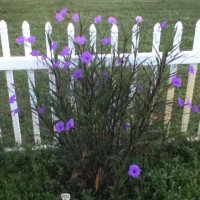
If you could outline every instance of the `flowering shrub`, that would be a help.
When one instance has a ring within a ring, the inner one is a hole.
[[[59,43],[52,40],[52,36],[48,35],[50,49],[54,54],[50,58],[45,55],[39,57],[40,51],[35,49],[31,53],[32,56],[37,56],[39,61],[42,62],[48,66],[55,79],[55,83],[51,82],[56,90],[50,88],[51,95],[47,96],[40,93],[40,89],[34,86],[34,92],[37,98],[34,111],[39,113],[41,119],[46,128],[46,134],[56,139],[57,143],[63,150],[63,154],[70,163],[70,168],[69,183],[78,185],[81,188],[90,188],[97,195],[102,195],[102,199],[107,199],[108,195],[115,199],[126,199],[128,194],[120,192],[130,190],[134,195],[134,188],[130,187],[132,181],[137,181],[142,176],[141,171],[145,173],[144,166],[144,162],[137,163],[133,160],[135,154],[141,154],[142,157],[154,138],[150,133],[154,133],[155,129],[155,125],[152,121],[152,115],[157,106],[163,103],[163,88],[174,87],[178,89],[182,87],[182,80],[175,75],[172,76],[170,86],[166,81],[166,77],[167,65],[166,60],[167,54],[157,60],[156,69],[152,67],[147,68],[135,62],[133,64],[128,57],[132,55],[125,56],[125,52],[120,52],[122,56],[112,55],[112,60],[108,64],[106,56],[99,55],[94,51],[93,47],[89,47],[89,39],[85,38],[86,33],[82,32],[74,38],[74,44],[76,48],[76,57],[68,46],[64,46],[60,52]],[[102,37],[100,44],[101,51],[104,48],[115,48],[111,44],[111,37]],[[193,109],[193,112],[199,112],[197,105],[193,105],[189,100],[186,104],[179,96],[177,104],[181,107],[188,106]],[[60,12],[56,13],[55,18],[56,22],[62,22],[68,14],[67,8],[63,8]],[[21,36],[16,41],[18,45],[28,42],[32,44],[36,42],[35,37],[25,38]],[[165,128],[161,124],[162,131],[156,141],[161,143],[165,137]],[[102,16],[98,15],[93,21],[100,33],[98,26],[103,20]],[[74,23],[78,23],[80,19],[79,14],[75,13],[71,19]],[[117,24],[117,20],[112,16],[106,21],[111,25]],[[135,19],[138,25],[143,22],[142,16],[137,16]],[[9,103],[16,102],[16,96],[14,95],[9,99]],[[194,75],[194,69],[190,64],[188,72]],[[161,28],[166,30],[166,22],[163,22]],[[137,56],[137,48],[133,54]],[[80,30],[85,30],[82,26]],[[168,52],[173,49],[167,49]]]

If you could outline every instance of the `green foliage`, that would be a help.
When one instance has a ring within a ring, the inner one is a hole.
[[[137,180],[134,181],[135,187],[132,187],[127,174],[128,166],[134,163],[145,169],[147,152],[151,152],[151,145],[153,140],[159,146],[165,142],[166,127],[163,124],[163,117],[161,117],[155,122],[153,118],[154,113],[166,104],[165,99],[166,90],[170,87],[168,82],[170,75],[168,73],[166,58],[169,52],[173,53],[171,45],[167,46],[161,59],[158,55],[156,66],[143,66],[143,63],[131,62],[131,56],[137,55],[137,50],[131,54],[126,54],[127,37],[124,37],[124,48],[119,52],[122,56],[115,56],[114,53],[109,61],[106,52],[110,52],[110,48],[114,48],[110,44],[99,46],[104,56],[95,53],[94,49],[90,47],[88,43],[81,45],[74,43],[76,47],[76,58],[71,54],[62,59],[58,55],[61,50],[55,50],[55,57],[50,57],[46,63],[49,67],[50,72],[55,78],[55,82],[51,81],[56,90],[50,88],[50,95],[43,94],[38,86],[32,86],[37,99],[33,111],[37,112],[38,107],[45,106],[46,113],[39,115],[46,129],[45,135],[57,140],[57,144],[63,153],[62,159],[67,159],[70,164],[67,169],[69,173],[65,180],[70,186],[76,188],[80,191],[88,191],[83,195],[88,195],[89,190],[92,196],[120,200],[129,197],[131,191],[144,198],[145,179],[143,178],[137,187]],[[66,69],[62,67],[57,68],[53,65],[59,61],[62,65],[67,62],[76,67]],[[81,22],[79,27],[81,36],[86,34],[86,27]],[[75,123],[69,130],[66,127],[70,119],[73,119]],[[88,51],[93,54],[93,60],[85,61],[83,56],[86,52],[88,60],[91,55]],[[49,44],[51,45],[53,41],[53,36],[49,34]],[[78,78],[74,73],[78,71],[82,74]],[[61,131],[56,127],[61,123],[63,127]],[[142,159],[137,160],[137,156],[141,156]],[[121,192],[127,190],[127,193]],[[52,121],[52,113],[54,117]]]

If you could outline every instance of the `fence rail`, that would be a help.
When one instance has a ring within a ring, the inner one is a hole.
[[[30,101],[31,106],[34,108],[33,100],[37,101],[32,89],[31,81],[34,85],[35,83],[34,69],[48,69],[48,65],[44,65],[41,61],[41,56],[33,57],[30,54],[32,47],[30,43],[24,44],[24,56],[11,56],[8,35],[8,31],[6,22],[2,20],[0,23],[0,35],[3,57],[0,57],[0,71],[5,71],[9,98],[16,94],[15,88],[11,85],[14,81],[13,70],[27,70]],[[195,75],[189,75],[185,100],[192,101],[194,88],[197,69],[197,64],[200,63],[200,19],[196,24],[194,39],[193,44],[193,49],[190,51],[180,51],[180,46],[182,37],[183,27],[181,22],[177,22],[175,26],[175,34],[173,42],[173,55],[177,58],[173,60],[170,55],[166,58],[170,65],[170,73],[176,73],[178,64],[192,64],[195,69]],[[139,47],[140,32],[137,24],[132,27],[132,46],[129,53],[122,55],[129,58],[130,63],[141,63],[146,66],[150,64],[156,66],[158,56],[162,58],[163,53],[159,51],[161,35],[161,28],[159,23],[154,25],[152,44],[152,52],[140,52],[134,53]],[[119,56],[118,53],[118,29],[117,25],[113,25],[111,29],[111,53],[106,55],[106,64],[108,67],[112,60],[113,56]],[[71,50],[72,54],[72,62],[69,68],[75,68],[77,60],[77,55],[75,55],[75,48],[74,44],[75,30],[73,24],[71,23],[67,26],[68,46]],[[22,146],[22,140],[18,112],[14,115],[12,115],[12,123],[16,146]],[[32,120],[34,139],[36,145],[40,145],[41,141],[39,123],[39,117],[37,113],[32,113]],[[94,24],[92,24],[89,29],[90,41],[90,45],[95,53],[97,50],[97,31]],[[181,130],[181,132],[187,133],[188,128],[190,113],[189,107],[185,106],[183,112]],[[49,48],[48,35],[52,33],[52,27],[49,22],[45,24],[46,47],[46,55],[50,57],[55,53]],[[166,104],[165,113],[165,123],[168,124],[172,116],[172,104]],[[30,37],[30,26],[25,20],[22,25],[22,33],[25,38]],[[53,84],[55,81],[54,75],[49,70],[49,87],[55,91],[55,85]],[[170,88],[167,93],[167,102],[173,102],[174,96],[174,89]],[[10,106],[11,111],[18,109],[17,100]],[[200,134],[200,122],[199,125],[197,135],[198,137]],[[99,54],[98,57],[105,56]]]

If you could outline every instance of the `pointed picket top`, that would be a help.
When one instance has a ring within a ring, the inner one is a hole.
[[[70,22],[67,28],[68,40],[68,45],[73,55],[74,53],[75,55],[75,49],[74,42],[75,32],[74,25],[71,23]]]
[[[10,48],[8,36],[8,31],[6,22],[3,20],[1,20],[0,23],[0,32],[2,48],[3,56],[5,57],[9,57],[10,55]]]
[[[52,34],[52,27],[50,22],[47,22],[45,25],[45,29],[46,33],[51,34]]]
[[[1,20],[0,23],[0,32],[5,29],[7,29],[7,25],[5,21],[3,20]]]
[[[96,51],[96,38],[97,32],[96,28],[94,24],[91,24],[89,32],[90,36],[90,44],[91,50],[92,48],[95,53]]]
[[[200,51],[200,44],[199,46],[200,42],[200,20],[198,20],[196,24],[195,31],[194,39],[193,46],[193,50],[196,51]]]
[[[113,53],[117,54],[118,48],[118,29],[117,25],[114,24],[111,29],[111,54],[115,54]]]
[[[26,21],[24,21],[22,25],[22,29],[25,30],[30,30],[30,26],[28,22]]]
[[[173,42],[173,47],[174,47],[173,51],[178,52],[180,52],[180,47],[182,36],[183,27],[182,22],[178,21],[180,22],[177,22],[174,29],[175,33],[174,39]]]
[[[51,22],[47,22],[45,25],[45,32],[46,46],[46,54],[48,58],[51,58],[52,57],[50,48],[50,44],[49,37],[51,38],[52,31],[52,27],[50,23]]]
[[[161,27],[159,23],[156,23],[154,27],[153,36],[152,51],[153,52],[158,53],[159,51],[160,42],[161,36]]]
[[[132,53],[136,51],[138,51],[139,47],[139,42],[140,34],[139,30],[140,32],[138,24],[135,24],[132,29],[132,46],[131,51]]]

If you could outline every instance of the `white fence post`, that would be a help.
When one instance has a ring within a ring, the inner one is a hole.
[[[164,119],[165,126],[166,124],[168,131],[169,134],[170,122],[172,115],[172,109],[174,96],[174,92],[175,88],[174,87],[170,87],[167,92],[166,103]],[[175,34],[173,44],[173,49],[171,53],[172,54],[171,56],[177,57],[176,56],[180,51],[180,46],[182,37],[182,33],[183,27],[181,22],[177,22],[175,26]],[[170,65],[170,72],[169,85],[171,82],[171,77],[173,73],[175,75],[177,71],[177,65]]]
[[[49,38],[51,38],[52,32],[52,27],[50,23],[51,22],[47,22],[45,26],[45,31],[46,47],[46,54],[49,59],[53,59],[54,57],[54,53],[52,49],[51,51],[50,45]],[[54,96],[53,92],[56,92],[56,82],[54,72],[53,74],[52,70],[48,70],[49,76],[49,80],[50,96],[54,98],[55,98],[55,94]],[[57,120],[57,117],[55,116],[55,112],[52,106],[51,108],[52,116],[52,120],[53,122]]]
[[[139,48],[139,44],[140,34],[140,30],[138,24],[135,24],[132,29],[132,44],[131,51],[132,53],[136,53],[137,55]]]
[[[134,72],[134,80],[136,80],[137,74],[137,68],[136,70],[137,65],[136,60],[139,49],[139,43],[140,35],[139,28],[138,24],[135,24],[132,29],[132,41],[131,50],[131,54],[134,54],[134,59],[135,57],[134,61],[135,63],[133,64],[134,68],[133,70]],[[131,91],[129,96],[132,97],[133,97],[134,93],[135,95],[136,89],[136,81],[134,81],[134,82],[130,87],[130,91]]]
[[[28,70],[27,69],[28,81],[29,90],[30,100],[31,108],[35,109],[34,110],[34,113],[32,110],[32,120],[33,126],[34,140],[36,145],[40,145],[41,143],[40,133],[39,124],[39,118],[37,113],[37,109],[35,106],[36,103],[37,105],[37,100],[35,94],[34,94],[32,85],[35,86],[35,81],[34,70],[30,70],[32,69]],[[28,22],[26,21],[24,21],[22,27],[23,36],[26,38],[30,37],[30,26]],[[32,48],[30,43],[26,41],[24,44],[24,49],[26,58],[31,56],[30,54],[32,50]]]
[[[67,28],[68,42],[68,46],[70,50],[71,54],[71,61],[74,57],[75,59],[75,47],[74,43],[75,33],[74,25],[71,23],[70,22]],[[73,106],[75,102],[74,95],[73,96],[74,86],[74,78],[73,76],[69,77],[71,78],[70,82],[70,86],[71,100],[71,105]]]
[[[197,64],[192,64],[192,65],[194,69],[194,74],[190,74],[189,72],[187,87],[186,92],[186,99],[185,104],[188,101],[192,102],[193,95],[195,83],[196,76],[197,70]],[[191,110],[190,110],[189,106],[184,106],[183,113],[181,129],[181,132],[186,133],[188,128],[190,113]],[[198,20],[196,24],[194,39],[193,44],[193,51],[198,52],[200,52],[200,20]],[[200,124],[199,124],[197,136],[199,136],[200,134]]]
[[[70,22],[67,28],[68,42],[68,46],[70,49],[70,51],[73,57],[75,54],[74,38],[75,34],[74,25],[71,23]]]
[[[96,53],[96,35],[97,33],[96,28],[94,24],[93,23],[90,27],[89,33],[90,35],[90,44],[91,50],[95,51],[93,52]]]
[[[15,113],[14,111],[18,111],[15,109],[18,109],[17,103],[17,99],[16,97],[16,101],[10,104],[10,107],[11,111],[14,134],[15,140],[16,145],[19,146],[22,144],[21,133],[20,127],[19,120],[18,112]],[[7,26],[6,22],[2,20],[1,22],[0,20],[0,29],[1,41],[2,45],[3,57],[10,57],[10,49],[8,37],[8,33]],[[9,98],[16,94],[15,89],[12,84],[14,84],[14,80],[13,71],[11,70],[6,70],[6,77],[8,90]]]
[[[111,55],[117,57],[118,53],[118,29],[117,25],[114,24],[111,29]]]

